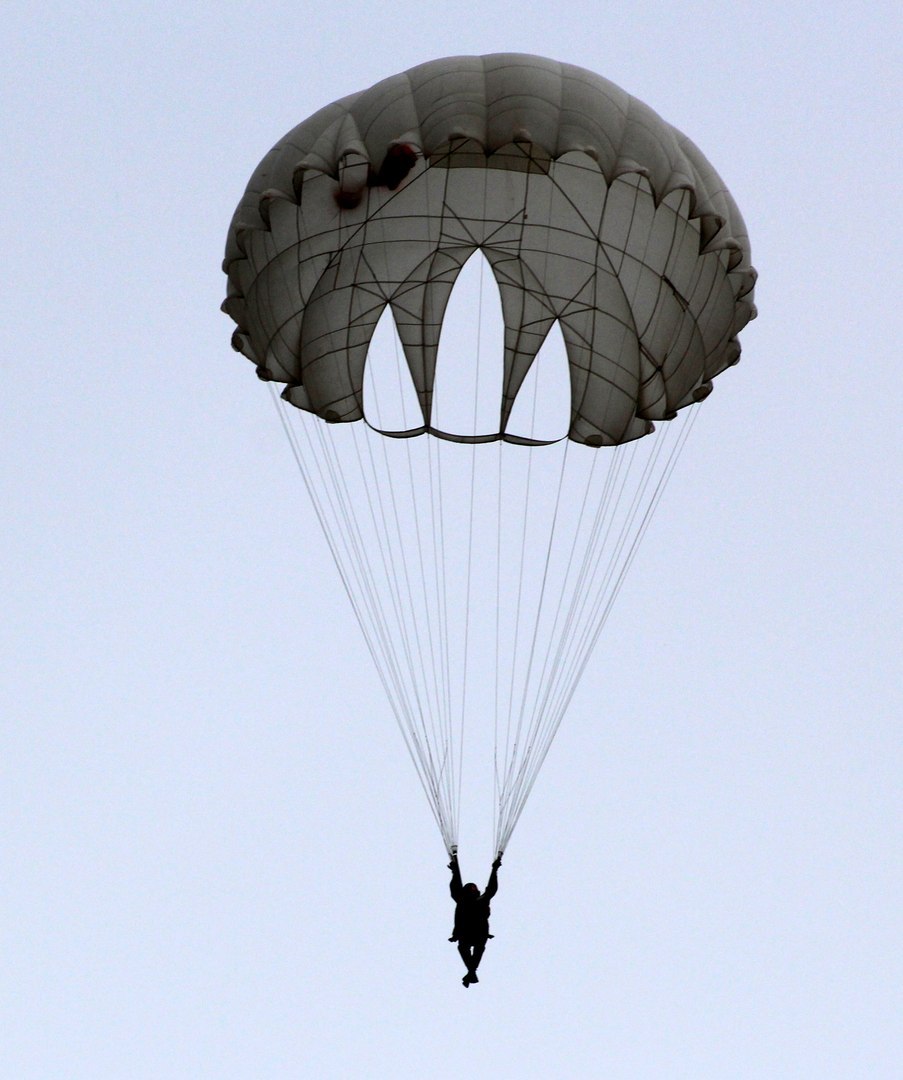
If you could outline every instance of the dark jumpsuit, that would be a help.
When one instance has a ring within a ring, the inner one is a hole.
[[[467,968],[469,974],[475,974],[483,954],[489,933],[490,902],[498,890],[497,869],[494,865],[484,893],[474,896],[463,886],[457,859],[453,858],[451,865],[452,875],[450,886],[451,897],[456,902],[453,940],[457,940],[459,953]]]

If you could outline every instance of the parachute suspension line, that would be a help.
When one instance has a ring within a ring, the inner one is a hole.
[[[408,489],[414,522],[414,530],[417,543],[417,563],[419,574],[417,581],[422,583],[422,595],[423,609],[426,613],[427,639],[432,677],[431,682],[435,695],[435,701],[429,700],[433,695],[428,696],[427,713],[429,717],[437,752],[442,754],[442,762],[435,762],[437,770],[437,782],[442,783],[442,778],[448,765],[447,750],[439,730],[441,723],[439,674],[436,670],[436,649],[433,624],[436,620],[430,617],[430,579],[427,572],[427,565],[424,553],[423,530],[420,523],[421,513],[417,497],[418,486],[414,477],[414,465],[410,451],[410,446],[406,446]],[[405,574],[405,586],[411,598],[413,616],[413,595],[406,558],[403,562]]]
[[[617,512],[629,483],[638,450],[634,443],[626,452],[618,448],[614,452],[610,478],[604,501],[594,523],[594,530],[581,573],[581,587],[577,590],[567,623],[568,632],[544,702],[544,716],[547,745],[535,767],[537,771],[565,712],[557,700],[563,673],[574,648],[574,639],[580,640],[581,627],[587,624],[587,609],[591,623],[594,606],[591,599],[597,590],[604,594],[607,577],[618,556],[617,549],[611,553],[600,586],[598,568],[604,565],[603,556],[614,526]],[[629,516],[623,527],[629,529]]]
[[[372,485],[364,470],[364,462],[358,443],[357,425],[352,425],[351,437],[354,441],[362,488],[365,495],[386,582],[392,579],[388,591],[398,628],[403,654],[409,673],[413,672],[415,667],[405,619],[400,606],[401,593],[385,509],[383,502],[377,498],[375,504],[379,509],[379,518],[377,518],[372,491],[378,491],[380,486],[372,443],[365,430],[364,437],[369,454],[369,463],[372,476]],[[414,701],[409,704],[410,727],[415,728],[414,717],[423,715],[417,682],[412,680]],[[391,638],[387,630],[387,637],[390,642],[390,650],[396,669],[398,665],[397,653],[391,647]],[[386,625],[387,614],[377,598],[377,606]],[[362,551],[367,549],[362,537],[360,543]],[[353,503],[350,512],[353,517]]]
[[[670,425],[654,442],[654,448],[647,459],[618,533],[611,547],[607,562],[603,563],[603,555],[615,528],[615,513],[609,514],[601,544],[591,543],[591,551],[595,566],[606,566],[600,578],[591,576],[572,627],[580,627],[573,630],[570,646],[576,639],[577,645],[573,651],[569,674],[563,674],[565,666],[560,670],[556,692],[569,701],[579,677],[574,672],[584,670],[580,660],[588,638],[596,639],[598,635],[593,633],[595,621],[616,569],[619,565],[625,544],[634,534],[634,525],[638,509],[642,505],[650,480],[655,474],[658,461],[671,430]],[[622,502],[632,470],[639,452],[639,443],[630,445],[628,459],[613,507],[619,506]],[[550,715],[562,715],[566,707],[554,702]]]
[[[571,440],[566,438],[561,457],[561,463],[555,497],[555,504],[546,547],[541,584],[528,661],[524,677],[519,712],[517,737],[521,738],[521,727],[527,711],[528,695],[548,582],[552,554],[558,521],[568,456]],[[504,787],[498,798],[496,806],[496,830],[495,845],[497,851],[503,851],[510,837],[511,830],[505,827],[511,796],[517,788],[532,753],[538,730],[538,719],[535,709],[526,730],[526,745],[516,777],[512,780],[511,771],[514,766],[514,759],[509,764]]]
[[[625,453],[623,447],[615,447],[611,453],[606,480],[592,525],[589,542],[585,549],[576,584],[563,590],[563,594],[570,594],[571,600],[553,664],[545,679],[545,687],[539,686],[535,707],[536,749],[530,761],[525,763],[516,790],[512,792],[508,824],[508,835],[515,827],[560,723],[563,712],[559,712],[555,699],[555,687],[572,649],[575,630],[582,622],[587,604],[587,597],[593,594],[599,565],[636,452],[636,443]],[[592,483],[594,469],[590,469],[581,509],[581,523]],[[570,550],[565,582],[571,577],[576,540]],[[556,616],[556,629],[561,609],[560,604]],[[554,641],[554,631],[550,641]]]
[[[530,677],[533,672],[543,608],[549,582],[549,574],[556,531],[561,505],[570,439],[566,439],[562,455],[562,462],[555,491],[555,505],[549,530],[549,540],[546,546],[536,615],[521,697],[521,703],[518,709],[518,739],[524,718],[527,714],[527,698],[530,686]],[[516,777],[512,779],[510,771],[507,776],[503,797],[499,800],[496,823],[496,846],[499,851],[503,850],[502,841],[502,821],[507,818],[508,806],[512,791],[520,781],[533,748],[537,733],[537,718],[535,710],[526,728],[526,746],[520,767],[517,771]],[[514,759],[509,768],[514,769]],[[508,835],[503,840],[508,843]]]
[[[698,405],[694,404],[688,408],[686,418],[666,461],[664,469],[660,475],[650,500],[643,514],[639,527],[630,543],[627,557],[623,562],[612,590],[601,614],[601,618],[596,623],[592,637],[584,651],[580,667],[573,677],[569,693],[561,706],[561,716],[567,707],[612,608],[660,501],[696,421],[698,413]]]
[[[325,459],[313,452],[309,454],[310,461],[314,462],[320,475],[320,485],[314,483],[304,464],[304,456],[294,433],[285,419],[285,408],[279,406],[270,387],[274,403],[298,465],[339,570],[342,579],[380,672],[382,668],[378,662],[374,640],[379,643],[385,656],[392,657],[387,648],[387,636],[378,616],[378,607],[374,603],[363,561],[345,539],[344,542],[344,558],[339,540],[344,539],[337,527],[339,514],[335,507],[329,484],[325,483],[320,462]],[[352,572],[357,579],[359,590],[370,610],[366,611],[356,599],[351,586]],[[328,514],[326,505],[319,497],[320,489],[326,492],[332,517]],[[400,707],[404,707],[404,695],[399,690],[398,697]],[[310,434],[306,426],[302,424],[311,451]],[[369,613],[371,624],[364,618]],[[396,677],[396,690],[401,685]],[[395,700],[395,696],[390,693],[390,700]]]
[[[267,387],[275,410],[290,447],[293,456],[327,541],[330,551],[344,587],[357,617],[365,633],[367,644],[371,647],[371,640],[366,631],[361,612],[350,586],[346,570],[337,548],[336,539],[330,526],[323,507],[304,462],[298,441],[284,414],[284,408],[279,403],[272,385],[268,383]]]
[[[448,638],[445,572],[441,496],[436,496],[436,486],[441,482],[433,474],[433,440],[428,435],[426,439],[430,497],[430,527],[427,531],[432,540],[433,583],[435,587],[435,618],[428,616],[430,648],[435,688],[435,709],[433,729],[439,728],[439,744],[442,748],[442,760],[440,776],[445,792],[448,808],[450,834],[457,843],[458,826],[457,797],[457,775],[454,740],[451,731],[451,714],[449,701]],[[423,607],[429,612],[431,607],[428,594],[429,578],[423,573]],[[407,449],[409,475],[412,479],[412,489],[416,501],[416,488],[412,466],[412,449],[408,444]],[[441,468],[440,453],[435,451],[436,465]],[[433,640],[433,623],[438,641]],[[418,526],[417,535],[420,544],[420,531]],[[423,563],[421,550],[421,568]]]
[[[548,706],[549,696],[566,657],[573,624],[580,606],[580,600],[587,593],[587,579],[595,569],[599,534],[608,519],[609,511],[612,507],[623,455],[617,448],[609,457],[609,465],[601,496],[591,528],[589,541],[585,545],[583,557],[576,582],[570,591],[571,600],[554,659],[548,676],[543,671],[545,690],[542,699],[537,702],[537,710],[544,711]],[[566,579],[570,576],[593,481],[599,455],[595,454],[582,500],[580,516],[569,555]],[[565,588],[562,593],[547,651],[547,660],[550,656],[564,600],[569,591]]]
[[[523,593],[523,586],[529,501],[533,461],[533,446],[527,448],[527,465],[520,548],[516,608],[513,641],[511,649],[511,675],[508,693],[508,704],[506,722],[505,751],[505,773],[502,789],[502,799],[508,790],[511,780],[511,774],[518,751],[522,716],[518,720],[512,742],[511,733],[513,704],[515,696],[515,686]]]
[[[328,466],[333,489],[336,494],[345,528],[361,568],[361,578],[373,612],[373,619],[380,631],[384,644],[383,652],[389,669],[397,683],[400,697],[407,705],[401,714],[407,718],[407,731],[416,755],[415,766],[421,774],[423,784],[441,831],[443,824],[441,797],[435,782],[436,771],[433,765],[433,756],[423,720],[423,711],[416,681],[412,680],[414,701],[404,692],[404,682],[398,670],[397,657],[386,621],[386,608],[380,602],[375,583],[376,577],[368,557],[359,522],[355,515],[344,472],[332,438],[326,436],[320,422],[314,422],[313,427],[318,437],[320,453]],[[360,469],[363,474],[355,424],[351,426],[351,434],[354,441]],[[413,665],[408,654],[409,667],[413,674]],[[371,515],[375,525],[375,516],[370,505]],[[368,484],[364,484],[369,500]],[[404,635],[403,622],[400,631]]]
[[[522,690],[513,745],[510,736],[511,718],[515,695],[515,683],[521,615],[524,560],[528,527],[534,447],[528,449],[519,571],[514,640],[511,652],[511,678],[506,726],[504,779],[499,781],[498,758],[498,687],[500,656],[501,540],[502,518],[502,449],[500,443],[498,481],[499,487],[497,523],[496,681],[495,770],[496,783],[495,800],[495,850],[500,853],[506,848],[512,831],[507,825],[510,815],[510,804],[513,786],[512,778],[519,752],[526,738],[526,749],[522,753],[521,770],[530,756],[533,740],[533,724],[528,724],[525,738],[523,732],[526,706],[545,597],[570,441],[566,437],[555,495],[555,506],[549,531],[539,597],[535,612],[529,659],[523,677]],[[541,370],[538,353],[532,360],[536,367],[532,390],[530,433],[535,434]],[[555,189],[559,186],[550,172],[553,183],[546,188],[546,215],[550,218]],[[540,280],[547,280],[549,254],[545,250],[541,252]],[[531,177],[528,172],[526,179],[527,193],[531,190]],[[522,232],[518,245],[518,257],[523,240]]]
[[[359,424],[350,424],[361,477],[361,482],[379,550],[385,579],[389,583],[388,594],[394,614],[401,652],[390,648],[396,668],[398,659],[401,655],[406,663],[410,689],[406,714],[410,739],[414,740],[425,771],[430,779],[423,787],[429,786],[428,799],[435,804],[433,812],[440,824],[443,835],[447,826],[447,809],[443,809],[443,798],[435,782],[436,773],[429,733],[423,719],[424,712],[406,617],[401,607],[401,595],[407,595],[410,603],[410,590],[403,591],[395,560],[396,545],[392,541],[385,503],[379,496],[380,489],[389,485],[381,484],[373,448],[375,437],[365,428],[363,435],[366,444],[372,484],[364,471],[364,462],[358,439]],[[402,535],[394,502],[394,489],[390,489],[393,501],[393,517],[396,535]],[[423,666],[419,637],[415,636],[421,671]],[[384,459],[386,455],[386,441],[380,440]],[[386,458],[386,475],[392,477]],[[388,605],[381,608],[386,619]],[[378,401],[374,402],[378,413]],[[378,518],[375,507],[379,510]]]
[[[400,633],[404,641],[413,687],[422,685],[424,705],[418,700],[418,714],[437,792],[438,812],[444,823],[442,831],[447,849],[457,842],[457,825],[460,796],[456,791],[455,776],[461,773],[455,761],[451,722],[450,662],[448,652],[447,611],[441,495],[441,458],[439,462],[439,527],[436,522],[437,510],[432,458],[433,440],[402,440],[407,466],[407,483],[404,482],[404,470],[391,467],[389,445],[395,441],[379,437],[383,452],[383,483],[377,478],[375,464],[373,469],[377,503],[385,521],[385,501],[377,493],[387,488],[391,498],[396,544],[385,527],[385,543],[393,570],[392,596]],[[416,539],[418,572],[410,574],[405,535],[401,523],[401,508],[409,505]],[[399,405],[404,409],[406,360],[400,350],[397,330],[392,336]],[[429,522],[419,503],[426,485],[419,476],[425,463],[429,488],[430,513]],[[435,607],[430,595],[430,576],[427,572],[430,554],[425,542],[431,540]],[[401,614],[397,600],[402,594],[407,597],[410,620]],[[417,670],[411,661],[410,635],[415,639],[419,661]],[[423,651],[425,636],[428,647],[432,679],[428,679]],[[368,429],[365,433],[372,460],[375,435]],[[396,564],[396,551],[404,573],[404,590],[401,586]],[[426,625],[426,636],[421,631],[422,623],[415,610],[415,598]],[[382,242],[387,240],[385,222],[380,219]],[[392,452],[401,455],[399,444],[395,443]],[[376,385],[373,381],[374,399],[378,407]],[[437,537],[443,553],[441,557],[437,545]],[[418,454],[415,470],[415,450]]]
[[[408,702],[392,648],[389,628],[381,608],[375,585],[376,578],[354,513],[341,465],[330,442],[325,437],[319,422],[301,419],[301,425],[308,439],[311,459],[316,462],[323,478],[321,462],[325,463],[329,482],[322,485],[328,496],[339,532],[344,539],[348,557],[354,569],[375,632],[380,642],[387,667],[398,688],[399,698],[407,709]],[[315,434],[319,447],[314,449],[311,428]]]
[[[496,558],[495,635],[494,696],[493,772],[494,782],[494,805],[496,809],[496,850],[502,850],[499,846],[499,835],[498,818],[502,787],[499,770],[499,755],[500,679],[500,641],[501,619],[501,534],[502,512],[502,482],[503,440],[498,440],[497,498],[496,509]]]
[[[435,700],[428,700],[434,696],[427,693],[427,710],[435,747],[440,760],[434,762],[436,781],[447,794],[453,790],[449,777],[453,762],[448,739],[444,737],[444,724],[440,705],[441,687],[437,659],[442,651],[436,646],[434,625],[437,621],[432,610],[429,596],[430,580],[426,567],[425,548],[421,517],[425,517],[418,503],[418,490],[420,486],[415,480],[410,440],[404,440],[407,469],[408,489],[416,542],[419,575],[415,575],[422,588],[421,594],[432,678],[430,682],[435,694]],[[406,559],[402,559],[405,578],[405,585],[409,599],[413,627],[419,626],[414,609],[412,582]],[[399,540],[399,548],[403,550],[403,541],[394,490],[391,486],[392,471],[387,468]],[[447,824],[452,843],[456,842],[456,824],[453,818],[453,807],[446,804],[445,813],[450,818]],[[424,635],[417,633],[418,643]],[[383,449],[388,452],[384,440]]]
[[[617,498],[611,503],[611,495],[616,489],[623,454],[618,449],[612,454],[606,483],[588,547],[585,554],[551,671],[548,665],[559,624],[563,601],[569,591],[566,587],[571,578],[577,539],[581,534],[585,511],[597,459],[594,455],[583,499],[559,599],[537,687],[533,710],[528,728],[528,745],[508,798],[516,805],[506,827],[499,821],[500,836],[504,830],[506,842],[517,821],[577,684],[609,613],[657,503],[656,499],[644,518],[605,605],[599,618],[599,604],[590,604],[590,618],[584,631],[576,635],[580,645],[575,658],[574,679],[564,681],[563,704],[559,708],[555,691],[573,640],[572,629],[583,621],[587,599],[597,591],[598,570],[631,469],[637,453],[635,444],[628,455]],[[601,598],[605,596],[629,535],[633,533],[637,508],[645,498],[649,477],[653,474],[661,448],[659,435],[655,454],[649,456],[643,476],[634,494],[633,502],[626,515],[619,539],[614,545],[598,591]],[[534,631],[534,643],[539,630],[552,538],[550,534],[539,609]],[[639,194],[638,190],[633,193],[628,232],[632,231]],[[533,662],[533,648],[524,687],[522,709],[526,708],[530,672]],[[610,255],[599,245],[596,252],[597,266],[600,258],[611,264]],[[579,663],[587,631],[591,631],[590,642],[582,663]],[[639,277],[634,285],[629,309],[633,310],[639,286]],[[647,235],[640,262],[645,263],[650,239]],[[602,208],[595,235],[601,235]],[[600,529],[607,519],[600,546]],[[556,500],[555,515],[557,519],[558,505]],[[590,587],[584,588],[588,577]],[[675,242],[672,233],[671,248]]]
[[[422,635],[417,632],[418,622],[414,606],[414,593],[407,560],[404,556],[404,544],[399,513],[399,501],[405,502],[400,475],[398,479],[399,491],[395,486],[395,471],[390,467],[387,441],[381,437],[384,482],[380,484],[373,451],[374,435],[366,428],[365,439],[370,458],[376,495],[375,502],[379,506],[384,535],[380,536],[372,506],[370,485],[364,480],[364,486],[380,545],[384,542],[392,569],[391,598],[417,701],[417,714],[432,773],[440,815],[445,822],[445,832],[455,835],[455,812],[447,781],[449,747],[447,739],[437,735],[437,728],[442,729],[441,685],[436,662],[437,652],[433,638],[433,623],[428,596],[428,581],[424,568],[424,550],[420,532],[420,518],[410,442],[404,439],[409,481],[406,493],[410,499],[417,543],[420,574],[415,576],[417,583],[422,586],[423,609],[426,617],[432,677],[430,685],[424,682],[421,702],[417,672],[412,661],[410,638],[413,633],[417,649],[420,671],[425,672]],[[392,335],[395,370],[399,391],[399,405],[404,406],[402,364],[397,331]],[[385,486],[390,492],[397,545],[393,543],[387,523],[385,501],[379,497],[379,491]],[[382,244],[387,242],[386,221],[376,216],[368,225],[379,230]],[[400,608],[399,599],[402,594],[407,597],[411,616],[410,627]],[[397,550],[402,565],[405,587],[402,591],[395,556]],[[379,399],[375,380],[371,380],[376,411],[379,415]],[[435,688],[436,704],[431,701],[431,688]],[[432,739],[427,731],[427,716]]]
[[[372,491],[379,491],[381,486],[373,453],[374,436],[365,431],[364,435],[367,445],[373,478],[372,485],[364,474],[362,460],[357,443],[357,430],[360,425],[352,424],[353,436],[361,465],[362,483],[375,533],[383,558],[383,564],[388,584],[388,592],[395,614],[400,642],[407,663],[414,700],[409,708],[411,736],[415,741],[427,777],[431,800],[435,802],[434,812],[439,821],[443,837],[448,830],[449,807],[442,794],[441,783],[442,772],[435,759],[434,748],[435,740],[431,741],[424,714],[435,715],[427,702],[426,708],[422,699],[406,616],[401,609],[401,596],[407,596],[412,619],[416,619],[413,606],[413,595],[405,559],[401,559],[406,588],[402,588],[395,557],[396,546],[391,538],[384,500],[373,496]],[[401,532],[394,487],[391,482],[392,469],[385,469],[393,508],[392,518],[400,544]],[[420,671],[424,668],[424,663],[420,637],[414,634]],[[386,449],[385,440],[379,439],[385,453]],[[374,503],[379,509],[379,519],[375,513]]]
[[[577,587],[574,593],[574,599],[589,595],[584,587],[588,570],[593,574],[599,562],[597,553],[604,549],[610,531],[614,513],[620,501],[620,494],[613,505],[610,501],[617,482],[624,451],[617,447],[610,459],[608,473],[590,543],[585,555]],[[621,486],[621,492],[626,485],[631,465],[636,455],[637,447],[635,443],[631,448]],[[601,548],[597,550],[596,543],[599,534],[598,529],[605,521],[611,506],[612,516],[608,521]],[[553,675],[549,685],[549,689],[557,677],[561,660],[566,653],[566,649],[559,649],[553,669]],[[606,265],[613,269],[610,256],[599,244],[596,249],[597,271],[599,258],[604,258]],[[571,605],[566,624],[562,644],[568,641],[575,607]],[[596,228],[596,235],[602,235],[602,220],[606,209],[602,206]],[[592,481],[593,468],[590,473],[585,492],[583,506],[585,507]],[[637,201],[634,193],[630,225],[632,227]],[[583,508],[575,536],[575,542],[580,530],[583,517]],[[570,572],[574,551],[573,545],[568,564],[568,575]],[[632,292],[634,301],[639,285],[639,279]],[[644,260],[649,241],[647,237],[643,255]],[[549,647],[550,651],[554,638],[554,633],[550,636]],[[547,696],[543,703],[543,709],[548,701]],[[558,612],[554,623],[557,627]]]
[[[668,456],[664,469],[660,474],[654,490],[630,543],[627,556],[623,561],[613,586],[605,600],[605,589],[600,590],[598,604],[593,616],[587,624],[588,637],[581,643],[577,655],[578,662],[567,681],[566,692],[560,701],[553,720],[556,730],[560,724],[618,595],[663,494],[696,420],[696,406],[691,406],[688,416]]]
[[[450,814],[450,833],[457,844],[461,791],[461,770],[460,747],[456,749],[452,726],[451,667],[449,648],[449,631],[444,509],[442,495],[442,456],[441,445],[433,446],[435,439],[425,437],[432,517],[431,526],[437,602],[440,656],[441,688],[444,745],[449,759],[449,765],[445,773]],[[436,459],[435,480],[433,464],[434,450]]]
[[[368,578],[366,561],[340,530],[340,516],[348,512],[336,507],[336,500],[341,504],[341,491],[334,486],[335,502],[321,464],[325,459],[333,472],[334,463],[328,461],[328,446],[319,428],[320,420],[301,418],[300,425],[307,441],[308,455],[304,454],[295,432],[286,418],[286,408],[279,403],[273,388],[269,386],[270,395],[305,487],[309,495],[336,566],[402,735],[405,745],[440,831],[445,833],[437,802],[432,794],[428,771],[424,767],[423,748],[415,737],[413,718],[393,656],[386,627],[379,616],[379,609],[372,592],[372,575]],[[310,426],[316,428],[324,458],[313,447]],[[319,474],[318,485],[305,460],[313,464]],[[351,585],[356,577],[358,592]],[[357,595],[364,599],[363,607]],[[346,535],[353,538],[350,530]],[[320,497],[325,492],[326,500]]]
[[[504,821],[499,824],[498,844],[507,845],[574,693],[615,602],[697,418],[697,406],[692,406],[684,415],[682,425],[671,424],[658,436],[620,523],[615,521],[619,500],[624,498],[638,453],[637,444],[615,448],[609,462],[608,473],[577,578],[573,581],[574,558],[586,513],[597,457],[594,457],[580,509],[578,524],[567,562],[567,568],[537,689],[529,731],[529,744],[507,799]],[[565,599],[571,596],[563,626],[559,632]],[[610,552],[606,560],[602,558],[608,548]]]
[[[461,791],[463,763],[460,742],[456,749],[453,728],[453,700],[451,647],[450,643],[451,629],[449,618],[447,555],[445,532],[445,506],[443,492],[442,466],[444,453],[443,443],[428,439],[429,449],[435,451],[438,506],[439,536],[439,564],[441,568],[442,602],[442,623],[444,644],[445,696],[445,704],[448,738],[452,753],[453,775],[454,835],[456,843],[461,801]]]
[[[339,535],[344,535],[350,559],[358,567],[357,580],[381,647],[374,659],[385,686],[388,675],[396,690],[396,695],[388,694],[405,742],[441,833],[447,833],[447,816],[435,779],[437,775],[428,734],[423,721],[423,711],[404,619],[396,610],[396,617],[411,679],[405,680],[398,669],[398,658],[386,620],[388,608],[380,601],[375,584],[376,576],[368,558],[343,471],[331,436],[327,437],[319,420],[306,423],[302,421],[302,428],[308,436],[311,423],[319,441],[318,453],[310,445],[312,461],[318,463],[325,460],[329,473],[329,482],[323,485],[328,494],[332,490],[339,509],[334,511]],[[389,571],[385,564],[385,551],[371,503],[370,510],[387,577]],[[357,425],[350,425],[352,438],[357,439]],[[369,501],[370,485],[365,482],[363,486]],[[399,590],[390,590],[393,601]],[[406,683],[412,686],[412,691],[405,692]],[[398,579],[393,562],[393,576]],[[367,636],[366,624],[360,620]]]
[[[474,518],[476,477],[477,443],[472,443],[471,454],[468,505],[468,536],[463,651],[461,714],[459,746],[463,768],[463,756],[466,722],[468,656],[470,639],[470,618],[472,586]],[[473,435],[477,435],[478,408],[479,404],[483,313],[483,299],[486,259],[480,251],[479,296],[477,304],[476,351],[474,367],[473,420]]]
[[[555,613],[538,682],[531,723],[537,730],[547,710],[548,693],[554,679],[564,652],[565,634],[561,637],[553,667],[548,669],[565,599],[568,593],[568,583],[571,578],[575,554],[589,503],[589,493],[593,489],[596,469],[601,457],[600,453],[593,453],[589,472],[584,490],[577,522],[574,530]],[[599,507],[607,507],[612,487],[611,459]],[[581,594],[582,583],[586,576],[587,564],[585,559],[576,586],[572,586],[573,596],[568,617],[572,614],[575,598]],[[507,830],[510,836],[519,815],[519,809],[516,815],[508,819]],[[525,801],[529,792],[525,792],[521,804]]]
[[[373,480],[372,486],[364,473],[363,458],[357,445],[357,431],[355,426],[352,432],[362,479],[362,485],[365,495],[378,546],[384,574],[387,581],[391,578],[391,586],[388,591],[399,629],[404,655],[409,672],[413,672],[415,667],[409,637],[406,631],[405,619],[400,607],[401,592],[384,505],[378,498],[374,500],[371,491],[379,488],[376,461],[373,453],[372,440],[365,436],[369,453],[369,462]],[[417,683],[413,683],[417,715],[422,713]],[[379,509],[379,518],[377,518],[374,503]]]
[[[549,708],[541,747],[530,764],[529,773],[509,828],[509,835],[515,826],[537,775],[619,593],[696,420],[696,406],[691,406],[669,453],[637,524],[636,509],[622,528],[631,534],[624,559],[614,558],[621,563],[612,585],[608,570],[600,586],[597,582],[590,591],[597,593],[590,617],[585,622],[570,670],[560,683],[554,704]],[[649,485],[649,476],[656,471],[655,464],[664,454],[667,438],[661,437],[651,457],[655,460],[652,464],[648,463],[641,481],[645,493]],[[636,506],[642,505],[642,497],[633,501]]]
[[[436,449],[436,477],[433,466],[434,440],[428,436],[423,440],[425,444],[430,504],[430,520],[428,532],[432,541],[433,578],[436,601],[435,618],[429,617],[430,605],[427,593],[428,577],[423,573],[423,596],[428,625],[436,696],[435,724],[439,727],[438,743],[442,748],[441,776],[448,808],[448,830],[452,845],[457,844],[460,797],[460,764],[456,754],[452,726],[447,590],[441,475],[441,451]],[[415,510],[415,531],[417,535],[421,569],[423,565],[423,552],[416,501],[417,484],[414,480],[411,439],[405,440],[412,500]],[[401,361],[396,334],[395,345],[396,364],[401,386]],[[436,623],[438,642],[434,643],[432,624]]]
[[[433,687],[436,695],[435,704],[430,703],[428,709],[433,741],[440,759],[434,763],[436,781],[442,788],[444,795],[443,817],[446,823],[444,836],[447,848],[457,843],[457,805],[454,780],[455,767],[449,715],[441,706],[441,683],[437,669],[437,656],[441,656],[441,648],[437,650],[433,624],[437,621],[429,597],[430,576],[426,573],[425,564],[422,514],[417,497],[418,485],[414,477],[412,440],[405,440],[404,452],[408,468],[406,492],[398,494],[409,499],[412,513],[419,571],[414,577],[423,590],[419,595],[427,628],[426,635],[416,629],[420,624],[414,609],[415,586],[408,568],[408,560],[404,557],[405,544],[399,517],[399,502],[392,484],[393,475],[401,486],[404,473],[388,468],[388,440],[381,440],[387,463],[386,473],[389,481],[399,549],[404,569],[406,594],[408,598],[414,635],[419,645],[426,636],[429,645]],[[426,668],[421,651],[421,670],[425,676]],[[417,682],[417,673],[412,671],[412,679]],[[428,697],[430,687],[423,685]]]
[[[535,647],[541,621],[551,555],[555,534],[570,440],[566,438],[556,488],[555,505],[546,548],[541,588],[535,615],[529,662],[523,677],[523,686],[514,743],[512,745],[506,737],[505,775],[496,804],[496,849],[501,852],[506,848],[513,828],[510,823],[512,800],[520,785],[520,778],[531,755],[535,735],[533,722],[527,725],[526,738],[523,734],[526,705],[534,659]],[[533,447],[529,450],[525,493],[523,533],[522,533],[515,640],[512,650],[512,676],[508,707],[509,728],[514,696],[515,669],[520,620],[525,541],[528,523],[527,515],[530,499],[531,474],[533,462]],[[538,391],[538,374],[533,390],[531,425],[535,426]],[[520,750],[520,767],[515,771]]]

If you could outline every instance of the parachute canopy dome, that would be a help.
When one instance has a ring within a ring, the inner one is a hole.
[[[720,178],[693,143],[646,106],[603,78],[574,66],[522,54],[443,58],[412,69],[326,107],[288,133],[266,156],[253,175],[230,226],[224,265],[230,288],[223,308],[237,324],[232,345],[255,363],[259,377],[286,383],[285,400],[332,423],[364,419],[363,380],[368,345],[385,306],[390,304],[423,421],[389,436],[431,434],[458,441],[531,441],[506,431],[515,398],[549,330],[558,320],[566,344],[571,390],[570,439],[596,447],[636,440],[710,392],[713,378],[740,358],[737,334],[755,314],[749,243],[740,213]],[[440,430],[433,422],[433,392],[443,316],[456,276],[477,248],[485,254],[500,290],[505,325],[503,378],[495,433],[475,435]]]

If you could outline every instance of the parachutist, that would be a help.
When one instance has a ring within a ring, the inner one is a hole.
[[[448,941],[457,942],[458,950],[467,970],[462,982],[465,988],[478,981],[477,972],[488,939],[492,937],[489,931],[490,902],[498,890],[497,872],[501,864],[501,852],[492,863],[492,871],[485,890],[482,894],[473,881],[463,885],[457,858],[457,852],[453,852],[448,867],[452,872],[450,887],[451,898],[456,902],[453,936]]]

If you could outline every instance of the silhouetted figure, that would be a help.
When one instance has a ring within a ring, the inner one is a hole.
[[[462,981],[465,988],[478,981],[477,970],[488,939],[492,936],[489,932],[490,901],[498,890],[497,872],[501,864],[501,853],[492,864],[492,871],[485,890],[482,894],[475,883],[462,884],[456,852],[448,865],[452,875],[450,886],[451,897],[456,903],[453,935],[449,940],[457,943],[459,953],[468,971]]]

